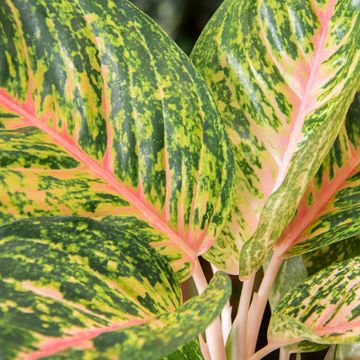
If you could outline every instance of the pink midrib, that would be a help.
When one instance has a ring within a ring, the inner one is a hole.
[[[30,353],[24,353],[20,355],[23,360],[35,360],[53,355],[70,348],[75,346],[82,347],[80,346],[87,347],[85,342],[107,332],[110,332],[133,326],[147,323],[150,320],[136,319],[132,320],[123,322],[119,324],[115,324],[102,328],[95,328],[81,331],[73,336],[65,338],[59,338],[54,340],[50,340],[46,341],[40,345],[40,350]]]
[[[320,35],[319,42],[315,46],[315,54],[313,64],[311,68],[309,77],[306,83],[303,97],[301,99],[297,114],[296,115],[294,125],[290,134],[288,144],[284,153],[275,184],[273,192],[276,191],[283,181],[288,170],[291,159],[295,151],[302,134],[302,129],[307,113],[308,108],[311,108],[311,92],[314,86],[322,61],[322,54],[325,46],[326,38],[328,33],[330,20],[333,14],[335,5],[338,0],[331,0],[326,10],[323,14],[319,14],[322,31]]]
[[[318,199],[312,207],[311,207],[303,217],[297,217],[295,224],[291,225],[293,226],[291,233],[287,234],[279,241],[275,247],[282,253],[284,253],[293,245],[299,242],[298,238],[304,230],[305,230],[324,208],[328,202],[338,190],[341,186],[357,167],[360,163],[360,151],[356,151],[352,156],[351,161],[343,168],[339,170],[339,175],[330,185],[323,193],[319,200]]]
[[[319,328],[315,329],[315,333],[320,336],[324,336],[333,334],[334,333],[346,332],[348,330],[354,330],[354,328],[356,328],[360,327],[360,319],[356,321],[350,322],[335,326],[329,327]]]
[[[0,89],[0,104],[12,111],[24,117],[31,125],[36,127],[48,134],[55,142],[64,148],[75,158],[81,163],[94,172],[100,178],[110,185],[119,195],[125,199],[141,212],[144,217],[152,226],[168,236],[171,241],[187,255],[191,263],[194,264],[194,259],[196,255],[192,249],[178,236],[174,230],[157,215],[151,207],[142,201],[130,190],[120,183],[116,177],[106,169],[82,151],[70,137],[65,137],[61,135],[54,130],[13,100],[4,90]]]

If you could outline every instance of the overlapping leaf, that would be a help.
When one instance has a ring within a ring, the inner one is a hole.
[[[288,255],[301,254],[356,235],[360,233],[360,112],[360,93],[358,93],[348,112],[346,120],[331,150],[324,161],[301,201],[296,216],[291,222],[277,245],[285,250],[289,249]]]
[[[317,273],[286,294],[276,308],[269,324],[268,339],[270,343],[279,344],[295,343],[306,340],[321,344],[348,343],[359,341],[360,337],[360,317],[358,300],[360,295],[360,258],[356,257],[333,265]]]
[[[272,287],[269,297],[269,301],[272,312],[273,311],[285,295],[299,284],[306,280],[308,276],[308,269],[305,264],[304,260],[301,255],[287,259],[283,262]],[[285,351],[291,353],[295,353],[314,352],[322,350],[328,347],[328,345],[319,344],[305,340],[298,343],[283,346]],[[324,269],[323,265],[318,269]],[[329,262],[333,263],[334,261]]]
[[[358,93],[347,115],[346,122],[335,143],[303,198],[301,202],[296,216],[292,221],[277,246],[282,247],[284,252],[290,248],[288,255],[306,252],[303,258],[299,257],[290,258],[284,264],[278,276],[270,300],[274,306],[289,289],[305,279],[308,274],[312,275],[337,261],[353,258],[360,255],[360,245],[358,236],[350,237],[359,233],[359,217],[357,213],[359,205],[358,164],[360,160],[359,146],[360,132],[360,97]],[[304,341],[298,344],[289,346],[295,352],[315,351],[322,348],[317,344]]]
[[[356,236],[321,248],[315,251],[310,252],[303,255],[303,260],[308,274],[311,275],[328,266],[336,262],[341,261],[355,257],[360,255],[360,237]]]
[[[232,161],[224,130],[213,101],[204,83],[186,57],[152,21],[125,0],[78,1],[6,0],[0,4],[0,144],[0,218],[3,224],[21,218],[42,216],[75,215],[99,218],[114,214],[136,232],[136,227],[140,226],[146,239],[170,260],[180,279],[188,278],[195,257],[210,246],[227,213],[232,179]]]
[[[263,0],[251,1],[226,0],[207,26],[192,54],[192,59],[207,81],[225,121],[234,150],[237,181],[232,213],[215,245],[207,254],[208,258],[219,267],[230,272],[238,272],[238,253],[244,242],[240,264],[240,272],[243,277],[248,276],[260,266],[274,243],[278,241],[284,229],[294,215],[301,198],[331,147],[342,126],[344,117],[359,85],[360,73],[360,50],[358,46],[360,34],[359,3],[350,0],[304,1],[299,2]]]
[[[286,292],[307,277],[338,261],[352,258],[360,255],[360,245],[358,236],[350,237],[359,233],[360,219],[357,213],[359,206],[359,186],[357,165],[360,161],[359,145],[360,133],[360,94],[358,93],[348,113],[346,121],[333,147],[321,166],[315,178],[311,183],[301,202],[296,216],[289,225],[280,241],[276,246],[282,247],[284,252],[290,249],[286,256],[304,253],[304,257],[294,257],[285,261],[276,279],[270,298],[270,302],[273,308]],[[291,350],[300,352],[319,350],[319,345],[306,342],[291,346]]]
[[[280,302],[284,296],[286,294],[294,288],[300,283],[306,280],[308,276],[308,270],[304,262],[303,256],[296,256],[285,260],[282,265],[276,277],[269,296],[269,301],[272,312]],[[328,347],[328,345],[317,344],[309,341],[301,341],[301,342],[285,346],[284,347],[284,351],[291,353],[313,352],[321,350]],[[320,269],[324,267],[323,265]]]
[[[226,274],[222,273],[214,277],[205,293],[197,297],[190,300],[174,312],[157,317],[153,322],[147,324],[129,328],[111,333],[105,333],[96,338],[92,342],[92,351],[82,350],[69,350],[62,355],[66,359],[97,359],[101,356],[118,358],[120,356],[125,359],[130,358],[135,360],[148,359],[158,359],[170,352],[176,347],[189,341],[204,330],[221,310],[229,297],[231,292],[230,280]],[[175,359],[183,358],[196,359],[199,357],[196,347],[195,352],[175,353],[171,356]]]
[[[51,217],[21,220],[0,227],[0,342],[1,356],[6,359],[35,359],[64,352],[66,358],[78,358],[84,351],[88,359],[97,357],[100,353],[108,359],[114,354],[126,357],[130,354],[133,359],[161,357],[170,353],[179,346],[186,344],[205,328],[220,311],[230,295],[231,287],[229,279],[223,274],[218,275],[204,294],[180,306],[181,298],[179,284],[166,259],[149,246],[146,238],[141,236],[137,238],[128,226],[111,218],[105,218],[100,221],[77,217]],[[66,355],[66,351],[70,351],[72,356]]]
[[[285,294],[302,282],[306,280],[308,276],[313,274],[337,262],[360,256],[359,236],[351,238],[322,247],[314,251],[301,255],[288,258],[283,263],[272,287],[269,299],[271,309],[274,310]],[[293,344],[285,347],[290,353],[310,352],[317,351],[327,347],[327,345],[318,344],[307,341],[302,341],[301,343]]]

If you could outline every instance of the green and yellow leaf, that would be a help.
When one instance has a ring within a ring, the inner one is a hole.
[[[285,294],[297,285],[305,280],[309,276],[337,262],[360,256],[359,236],[348,239],[325,246],[311,252],[289,258],[284,261],[277,275],[270,294],[269,299],[271,309],[274,310]],[[318,351],[328,346],[305,341],[300,343],[294,344],[285,347],[292,353],[309,352]]]
[[[314,251],[307,253],[302,256],[304,264],[306,268],[308,274],[311,275],[336,262],[345,260],[360,256],[360,236],[356,236],[351,238],[322,247]]]
[[[276,246],[287,251],[286,256],[290,256],[305,253],[322,247],[360,234],[360,112],[360,93],[357,93],[347,115],[346,120],[331,150],[325,159],[315,177],[311,182],[299,205],[296,215],[289,225]]]
[[[287,229],[283,237],[288,239],[287,245],[280,242],[278,246],[291,247],[286,256],[304,252],[303,256],[291,257],[284,261],[274,284],[270,297],[270,303],[273,309],[287,291],[311,275],[338,261],[346,260],[360,255],[360,249],[359,236],[347,237],[358,232],[358,218],[356,214],[358,205],[357,194],[359,188],[353,180],[354,176],[347,176],[346,169],[359,159],[360,119],[360,97],[358,92],[348,114],[344,128],[340,133],[332,149],[323,163],[315,179],[301,201],[297,215]],[[308,342],[303,342],[286,347],[294,352],[317,351],[320,345]],[[317,236],[311,236],[311,229],[315,229],[317,223]],[[350,183],[356,186],[345,186]],[[314,198],[313,202],[305,201]],[[335,196],[328,198],[335,192]],[[291,244],[296,244],[292,248]]]
[[[146,241],[169,259],[180,280],[189,277],[194,267],[196,257],[210,247],[227,214],[232,182],[232,157],[224,129],[213,100],[205,84],[186,57],[155,23],[125,0],[61,0],[57,1],[37,0],[4,0],[0,5],[0,173],[0,222],[4,224],[23,218],[75,215],[98,219],[112,215],[136,233],[139,225]]]
[[[241,248],[240,274],[244,279],[259,268],[295,214],[298,204],[333,144],[343,125],[343,121],[360,82],[360,30],[359,3],[351,0],[300,1],[244,0],[225,0],[202,34],[191,56],[193,61],[203,75],[211,89],[219,109],[224,119],[234,152],[235,161],[236,185],[231,215],[221,234],[206,256],[220,268],[233,273],[238,273],[238,254]],[[354,170],[349,168],[348,176]]]
[[[268,343],[283,345],[300,342],[305,340],[321,344],[333,344],[352,343],[360,340],[360,315],[359,308],[360,286],[360,256],[334,264],[320,271],[288,292],[282,299],[276,308],[270,321],[268,332]]]
[[[133,359],[162,357],[170,353],[180,346],[187,344],[210,324],[230,296],[231,288],[230,281],[226,275],[219,273],[204,294],[182,305],[179,282],[165,258],[149,245],[146,236],[147,230],[139,229],[137,235],[127,225],[108,217],[98,220],[80,217],[38,217],[14,222],[0,227],[0,346],[2,359],[36,359],[47,356],[64,356],[68,359],[84,358],[96,359],[101,354],[107,358],[117,355],[126,358],[130,354]]]
[[[119,356],[125,359],[130,358],[135,360],[150,359],[158,359],[170,352],[175,348],[191,340],[205,329],[204,325],[209,324],[222,309],[231,292],[231,285],[228,276],[222,273],[216,275],[210,283],[209,287],[204,294],[191,299],[174,312],[160,316],[150,323],[110,333],[105,333],[96,338],[92,342],[92,348],[95,350],[87,351],[70,350],[64,353],[64,358],[85,359],[97,359],[101,356],[112,358],[118,358]],[[197,359],[197,352],[188,354],[190,359]]]

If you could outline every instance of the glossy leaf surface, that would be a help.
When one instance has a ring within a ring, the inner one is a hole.
[[[332,244],[321,248],[317,250],[304,254],[302,257],[308,274],[311,275],[328,266],[336,262],[345,260],[360,256],[360,236],[355,237],[351,238],[338,242]]]
[[[357,209],[359,205],[358,196],[357,176],[347,176],[347,167],[352,167],[359,161],[360,115],[360,97],[358,93],[347,115],[346,123],[335,143],[303,198],[300,204],[297,215],[284,234],[283,239],[287,239],[284,249],[290,247],[289,255],[304,252],[303,256],[298,256],[287,259],[282,266],[274,284],[270,298],[270,302],[273,308],[288,290],[311,275],[338,261],[349,259],[360,255],[360,245],[358,236],[347,238],[357,232],[358,222]],[[317,351],[320,345],[307,342],[303,342],[288,347],[293,352]],[[316,236],[312,235],[312,229],[316,229]],[[291,248],[291,242],[298,244]],[[309,199],[314,199],[310,203]]]
[[[296,217],[290,223],[277,245],[285,250],[289,248],[288,255],[301,254],[360,234],[360,112],[360,93],[357,93],[347,115],[346,120],[331,150],[325,159],[315,177],[311,182],[298,208]]]
[[[269,299],[271,309],[274,310],[285,294],[301,282],[305,281],[307,277],[337,262],[360,256],[360,248],[359,237],[354,237],[322,247],[314,251],[301,255],[288,258],[283,263],[272,287]],[[286,346],[287,350],[293,353],[310,352],[321,350],[327,346],[305,341],[299,343]],[[348,346],[351,350],[351,345],[347,345]]]
[[[236,188],[231,216],[213,248],[207,253],[207,257],[219,267],[230,272],[238,272],[238,254],[241,247],[240,275],[245,278],[257,270],[295,213],[300,200],[334,142],[353,97],[359,86],[360,74],[360,50],[358,46],[360,33],[359,4],[351,0],[303,1],[279,1],[263,0],[251,1],[225,0],[202,34],[192,54],[192,59],[205,78],[212,91],[227,128],[235,154]]]
[[[232,162],[224,130],[213,101],[204,83],[186,57],[155,23],[125,0],[79,1],[62,0],[54,2],[43,0],[6,0],[0,4],[0,45],[2,49],[0,57],[0,217],[3,224],[17,219],[41,216],[74,215],[98,218],[114,214],[136,232],[139,224],[149,242],[168,258],[181,280],[191,274],[195,257],[210,246],[226,215],[232,177]]]
[[[286,294],[276,308],[270,322],[268,333],[268,339],[270,343],[279,344],[295,343],[306,340],[321,344],[344,343],[358,342],[360,337],[359,306],[358,300],[360,295],[360,257],[352,259],[337,263],[317,273]]]
[[[101,353],[109,358],[115,354],[121,356],[132,354],[132,358],[140,359],[146,353],[156,357],[164,356],[195,338],[198,333],[202,332],[219,312],[230,296],[231,286],[227,276],[219,273],[204,294],[182,305],[179,284],[166,259],[149,246],[145,236],[136,238],[127,225],[107,217],[100,221],[76,217],[52,217],[22,220],[0,227],[0,315],[0,347],[4,358],[35,359],[64,352],[66,358],[75,358],[81,355],[87,358],[96,358]]]
[[[204,330],[220,312],[231,294],[231,286],[230,281],[227,275],[223,273],[219,273],[214,277],[205,293],[201,295],[191,299],[174,312],[160,316],[150,323],[110,333],[105,333],[92,341],[92,347],[96,350],[86,351],[70,350],[64,353],[64,358],[97,359],[101,356],[130,358],[136,360],[147,359],[156,359],[160,358],[179,346],[189,341]],[[175,359],[183,358],[198,359],[198,353],[179,353],[173,355]]]
[[[289,255],[306,252],[302,257],[291,258],[286,261],[277,277],[270,299],[272,304],[276,303],[288,289],[305,279],[307,274],[311,275],[338,261],[350,259],[360,255],[360,245],[358,236],[348,237],[359,232],[359,217],[357,213],[359,205],[358,195],[359,190],[357,165],[360,161],[359,152],[360,126],[360,97],[358,93],[347,115],[346,122],[335,143],[303,198],[300,204],[297,215],[290,224],[278,246],[286,249],[290,247]],[[322,348],[317,344],[305,341],[288,347],[294,352],[316,351]],[[353,174],[348,175],[349,167]]]

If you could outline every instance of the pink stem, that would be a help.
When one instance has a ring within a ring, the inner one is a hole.
[[[232,326],[232,320],[231,316],[232,312],[232,308],[230,304],[230,301],[227,301],[221,313],[221,321],[222,333],[224,340],[224,344],[226,344],[227,339],[230,333]],[[212,263],[211,266],[213,273],[214,274],[219,271]]]
[[[258,292],[254,294],[254,296],[249,310],[247,328],[247,345],[248,343],[247,352],[247,356],[249,357],[254,354],[257,340],[263,316],[270,292],[278,272],[283,261],[283,259],[275,249],[273,254],[268,268],[262,281]]]
[[[250,360],[260,360],[264,358],[267,355],[278,348],[279,348],[279,345],[273,344],[268,344],[253,355],[250,358]]]
[[[290,358],[290,352],[283,347],[281,347],[280,350],[279,360],[289,360]]]
[[[221,326],[220,318],[218,316],[209,326],[206,330],[206,341],[212,360],[226,360],[225,346],[222,333]],[[198,260],[195,272],[193,274],[193,279],[199,294],[202,294],[208,286],[208,284],[200,264]]]
[[[203,335],[200,334],[199,337],[200,348],[203,356],[204,358],[204,360],[212,360],[210,354],[208,347],[203,338]]]
[[[235,346],[235,359],[242,360],[246,360],[247,352],[247,325],[249,308],[251,297],[255,276],[255,274],[248,279],[243,282],[241,294],[238,311],[236,318],[234,322],[234,327],[238,334],[237,335],[238,342]]]

